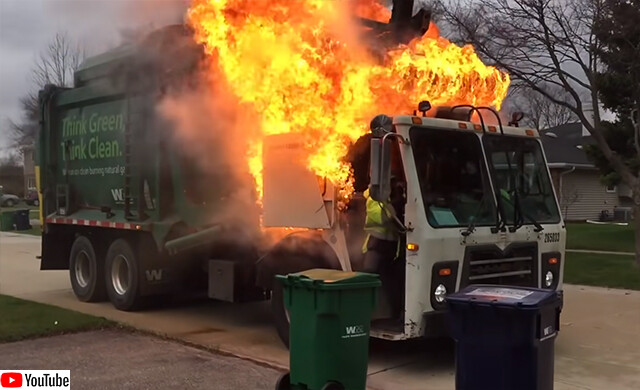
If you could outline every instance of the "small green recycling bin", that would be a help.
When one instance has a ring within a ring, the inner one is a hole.
[[[0,213],[0,231],[13,231],[14,229],[15,217],[15,213],[12,211],[5,211]]]
[[[365,390],[368,364],[370,322],[376,303],[378,288],[381,284],[378,275],[325,269],[314,269],[276,278],[283,284],[285,305],[290,314],[290,373],[284,375],[276,386],[276,390]]]

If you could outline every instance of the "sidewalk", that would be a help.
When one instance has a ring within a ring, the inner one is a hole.
[[[610,255],[620,255],[635,256],[635,253],[629,252],[625,252],[605,251],[593,250],[571,249],[567,249],[564,251],[568,252],[577,253],[597,254]]]

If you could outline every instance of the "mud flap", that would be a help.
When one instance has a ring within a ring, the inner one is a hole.
[[[50,227],[49,231],[42,236],[41,253],[42,252],[40,270],[67,270],[69,267],[69,258],[71,247],[73,243],[73,237],[69,235],[65,235],[63,231]]]

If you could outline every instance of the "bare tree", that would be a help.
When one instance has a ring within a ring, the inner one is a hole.
[[[73,82],[73,73],[84,59],[86,54],[82,46],[78,42],[73,42],[66,32],[57,32],[47,47],[37,58],[31,73],[32,81],[34,82],[36,91],[48,84],[54,84],[60,86],[71,86]],[[19,122],[10,121],[9,125],[12,135],[15,147],[32,143],[37,133],[38,127],[38,99],[37,92],[29,92],[19,100],[23,115]]]
[[[49,84],[54,84],[58,86],[71,86],[73,79],[73,73],[78,67],[85,57],[85,52],[82,46],[77,42],[72,42],[66,32],[58,32],[50,42],[44,52],[40,53],[32,72],[32,78],[36,85],[40,87]]]
[[[602,30],[598,30],[598,23],[603,20],[612,20],[611,1],[605,0],[439,0],[445,4],[439,8],[450,29],[458,33],[459,42],[472,44],[481,57],[510,74],[515,86],[525,86],[537,92],[553,103],[564,107],[573,112],[586,130],[590,133],[602,155],[619,179],[632,189],[636,219],[636,230],[640,232],[640,177],[637,167],[621,156],[608,141],[599,110],[599,76],[604,67],[601,60],[604,46],[595,34],[602,34]],[[630,32],[638,24],[631,19],[614,21],[612,25],[624,25]],[[640,233],[636,237],[636,260],[640,265]],[[626,6],[633,11],[637,0],[627,0]],[[628,51],[637,57],[639,48],[632,45]],[[558,89],[564,90],[569,98],[557,94]],[[640,156],[640,145],[635,154],[635,162]],[[635,36],[628,42],[634,42]]]
[[[581,195],[579,191],[576,187],[572,186],[564,189],[561,195],[560,200],[560,205],[563,211],[563,218],[566,220],[568,216],[568,211],[571,206],[576,203],[581,199]]]
[[[547,128],[554,127],[578,121],[577,115],[571,110],[565,106],[554,103],[533,89],[526,87],[523,87],[513,90],[509,97],[510,102],[507,106],[513,111],[521,112],[525,114],[522,124],[541,130]],[[550,91],[557,90],[553,93],[559,98],[569,102],[571,97],[562,89],[556,86],[545,87]]]
[[[10,154],[0,157],[0,167],[19,167],[22,165],[21,162],[21,156],[16,153],[8,153]]]

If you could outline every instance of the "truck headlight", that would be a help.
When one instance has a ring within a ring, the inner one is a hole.
[[[550,287],[553,283],[554,279],[554,276],[552,272],[551,271],[547,271],[547,272],[545,275],[545,283],[546,287]]]
[[[442,284],[439,284],[436,288],[434,292],[434,297],[437,302],[440,303],[444,302],[447,291],[446,287]]]

